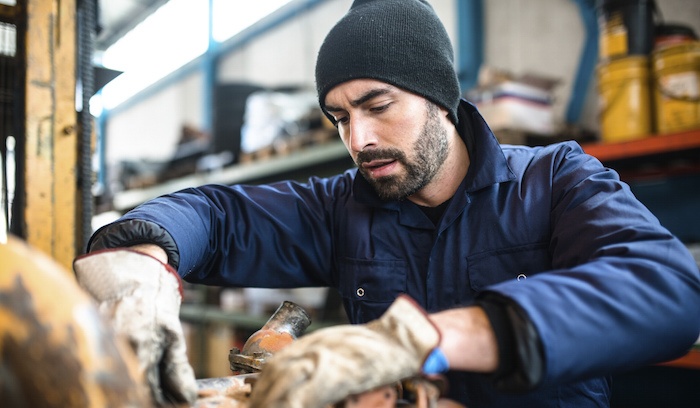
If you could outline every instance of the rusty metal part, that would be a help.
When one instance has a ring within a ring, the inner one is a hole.
[[[395,408],[398,401],[400,386],[394,385],[386,386],[361,394],[348,397],[344,402],[343,408]]]
[[[350,396],[332,406],[332,408],[432,408],[467,408],[462,405],[450,400],[440,398],[441,394],[441,390],[444,385],[441,381],[435,381],[435,379],[429,379],[422,377],[412,377],[404,380],[394,385],[385,386],[356,395]]]
[[[261,329],[249,337],[241,350],[234,348],[230,350],[229,359],[231,370],[235,373],[254,373],[260,371],[265,363],[266,359],[298,338],[312,322],[308,314],[301,306],[289,301],[284,301]]]
[[[9,236],[8,241],[0,246],[0,406],[25,407],[87,407],[130,406],[147,407],[152,406],[146,383],[140,375],[136,358],[126,341],[118,337],[99,313],[95,302],[81,290],[70,273],[42,252],[13,236]]]
[[[438,401],[437,408],[467,408],[467,407],[452,400],[445,399],[441,399],[439,400]]]
[[[260,371],[269,357],[295,340],[303,333],[312,321],[302,307],[285,300],[264,326],[248,338],[242,350],[233,347],[229,354],[229,360],[232,372],[241,374],[228,377],[198,380],[199,392],[198,400],[192,408],[245,408]],[[344,400],[328,406],[330,408],[466,408],[462,405],[446,400],[441,400],[440,396],[445,387],[444,379],[439,377],[431,378],[416,377],[403,380],[395,384],[371,390],[345,398]]]
[[[420,377],[406,379],[401,382],[348,397],[342,401],[328,406],[328,408],[466,408],[465,406],[454,401],[440,398],[440,387],[431,380]],[[247,408],[249,395],[258,377],[258,373],[251,373],[219,378],[198,380],[199,393],[196,403],[190,408]]]
[[[437,388],[432,384],[426,381],[417,381],[413,384],[415,387],[415,396],[416,408],[436,408],[438,403],[439,396],[439,392]]]
[[[204,379],[197,380],[198,390],[198,395],[196,403],[191,408],[244,408],[247,404],[247,400],[251,391],[252,384],[257,374],[245,374],[235,376]]]
[[[423,378],[413,378],[404,381],[403,384],[404,397],[406,400],[414,403],[416,408],[434,408],[437,406],[437,402],[440,396],[440,390],[436,384]]]
[[[198,394],[204,396],[217,393],[222,394],[231,394],[235,391],[236,392],[248,390],[245,392],[249,393],[258,374],[256,373],[252,373],[250,374],[244,374],[226,377],[199,379],[197,380]]]

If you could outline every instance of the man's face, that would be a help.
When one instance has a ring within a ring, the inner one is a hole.
[[[359,79],[342,83],[331,90],[326,96],[325,108],[336,120],[340,136],[362,175],[375,189],[382,199],[393,200],[402,200],[418,192],[432,181],[448,154],[448,134],[445,126],[450,124],[445,110],[417,95],[379,81],[367,79]]]

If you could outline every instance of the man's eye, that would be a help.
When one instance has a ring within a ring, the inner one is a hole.
[[[377,113],[382,112],[388,109],[388,107],[392,104],[390,103],[387,104],[370,108],[370,111],[373,112]]]
[[[339,117],[335,118],[336,122],[336,123],[340,124],[344,124],[348,122],[348,120],[349,120],[347,116],[342,116],[344,117]]]

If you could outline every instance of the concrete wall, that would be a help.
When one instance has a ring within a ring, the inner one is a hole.
[[[173,155],[183,126],[188,125],[201,129],[203,123],[203,74],[194,72],[160,91],[149,95],[136,103],[108,118],[105,129],[106,133],[105,144],[107,160],[111,165],[124,159],[161,161]]]

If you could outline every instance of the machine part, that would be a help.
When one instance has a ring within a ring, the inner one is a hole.
[[[235,376],[216,378],[203,379],[197,380],[198,390],[198,395],[197,400],[192,408],[244,408],[247,404],[247,399],[251,391],[254,378],[257,374],[245,374]]]
[[[439,400],[441,392],[439,386],[433,382],[421,377],[412,377],[404,380],[396,384],[382,387],[360,394],[347,397],[342,401],[334,405],[333,408],[393,408],[397,407],[408,408],[436,408],[440,407],[463,408],[460,404],[455,405],[451,402],[444,400]]]
[[[139,374],[137,361],[127,342],[116,335],[102,318],[93,300],[81,290],[70,274],[50,258],[11,234],[6,244],[0,245],[0,345],[0,406],[25,407],[152,407],[147,385]]]
[[[347,398],[341,405],[344,408],[394,408],[398,402],[399,392],[400,390],[399,385],[386,386],[358,395],[354,395]]]
[[[382,387],[360,394],[347,397],[343,400],[327,407],[329,408],[467,408],[451,400],[439,399],[444,384],[439,380],[416,377],[403,380],[395,384]],[[219,378],[203,379],[197,380],[199,390],[197,402],[191,408],[247,408],[249,395],[255,385],[258,373],[251,373]]]
[[[229,354],[229,360],[232,372],[241,374],[228,377],[197,380],[198,388],[198,398],[193,408],[247,408],[250,395],[256,383],[259,374],[268,358],[301,336],[311,323],[311,319],[304,309],[292,302],[284,301],[263,327],[248,338],[242,350],[233,347]],[[334,404],[327,408],[466,408],[451,401],[439,399],[446,386],[442,377],[428,379],[421,377],[413,377],[393,384],[350,396]]]
[[[416,408],[436,408],[438,404],[438,400],[440,396],[440,391],[436,385],[426,380],[419,378],[413,378],[403,382],[405,395],[409,400],[414,402]]]
[[[301,306],[289,301],[284,301],[262,328],[249,337],[241,350],[234,348],[230,350],[229,359],[231,370],[236,373],[255,373],[261,370],[267,358],[292,342],[302,335],[311,322],[309,315]]]

